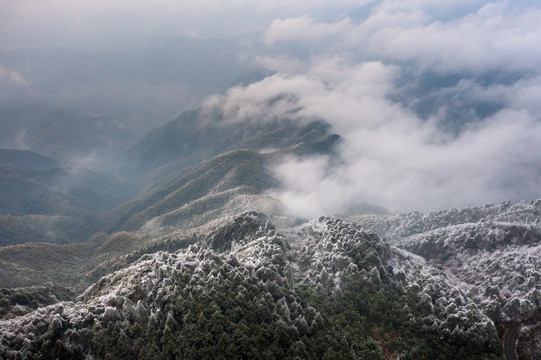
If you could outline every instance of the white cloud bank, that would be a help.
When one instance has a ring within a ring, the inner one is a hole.
[[[385,1],[375,8],[369,17],[357,24],[346,18],[334,23],[319,23],[307,16],[274,21],[266,33],[266,42],[271,43],[282,41],[297,42],[299,46],[307,46],[310,42],[319,41],[331,37],[338,42],[331,48],[334,52],[339,49],[346,53],[365,58],[374,58],[395,62],[413,61],[419,66],[437,71],[461,71],[514,70],[522,71],[537,69],[541,60],[541,47],[536,45],[541,37],[541,27],[538,22],[541,17],[541,8],[530,6],[521,6],[507,2],[487,2],[471,13],[444,21],[431,16],[429,11],[436,5],[442,5],[452,14],[454,8],[460,8],[460,1],[454,6],[448,3],[431,0],[413,2]]]
[[[292,158],[272,169],[282,183],[282,188],[272,192],[296,214],[311,217],[327,212],[336,212],[356,203],[370,203],[383,206],[393,211],[437,209],[506,201],[528,200],[541,197],[541,115],[539,98],[541,86],[541,49],[537,44],[541,36],[541,10],[529,4],[504,2],[478,3],[474,9],[464,13],[464,3],[444,2],[452,15],[442,21],[435,15],[435,1],[417,1],[415,6],[403,1],[382,1],[365,20],[355,22],[348,18],[332,23],[318,23],[306,16],[274,21],[266,33],[265,41],[272,46],[287,42],[310,48],[310,56],[302,58],[293,56],[261,57],[262,63],[280,70],[279,74],[247,87],[233,89],[224,97],[213,98],[207,105],[220,106],[230,119],[238,120],[300,109],[296,114],[299,118],[316,117],[326,119],[345,140],[340,147],[341,164],[324,157]],[[476,110],[472,104],[494,103],[496,109],[484,115],[471,115],[475,120],[455,127],[457,132],[443,130],[442,121],[461,122],[450,115],[457,108]],[[403,85],[405,79],[415,79],[427,74],[458,77],[451,85],[437,85],[418,94],[403,94],[411,88]],[[423,118],[411,105],[436,92],[440,98],[437,110]],[[269,102],[281,94],[289,94],[283,102]],[[398,93],[409,98],[408,102],[393,100]]]

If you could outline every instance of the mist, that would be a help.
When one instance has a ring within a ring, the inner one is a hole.
[[[70,107],[108,119],[122,133],[123,148],[149,131],[187,110],[203,107],[202,114],[220,113],[226,123],[265,122],[284,116],[300,122],[323,118],[342,139],[335,156],[289,157],[269,169],[282,185],[268,193],[282,201],[294,214],[307,217],[339,212],[353,205],[371,203],[395,211],[440,209],[506,201],[530,200],[541,197],[541,131],[539,94],[541,90],[540,6],[532,1],[399,1],[273,1],[263,4],[248,0],[226,2],[211,0],[195,3],[161,0],[150,4],[127,1],[82,3],[53,0],[38,2],[27,1],[0,4],[0,92],[4,102],[36,102]],[[94,149],[66,161],[71,169],[107,167]],[[235,79],[260,67],[277,73],[251,85],[235,86]]]
[[[444,3],[448,13],[436,12],[432,1],[412,3],[385,1],[371,9],[370,15],[359,21],[346,17],[335,22],[317,22],[308,15],[273,21],[263,38],[271,48],[284,50],[277,56],[260,56],[259,61],[265,66],[278,70],[279,74],[247,87],[231,89],[226,95],[211,98],[205,105],[209,108],[219,107],[230,121],[265,120],[275,118],[280,114],[295,114],[299,119],[324,118],[344,140],[339,148],[340,161],[326,157],[289,158],[271,169],[283,186],[269,193],[278,198],[295,214],[307,217],[340,212],[354,205],[367,203],[383,206],[392,211],[431,210],[508,201],[532,200],[541,196],[541,127],[538,97],[540,87],[541,53],[535,44],[541,35],[541,28],[535,20],[541,13],[532,3],[482,2],[472,5]]]
[[[102,50],[121,47],[139,47],[154,43],[156,39],[180,36],[186,36],[202,39],[214,38],[229,39],[251,33],[264,31],[273,20],[282,17],[293,17],[309,13],[319,19],[327,21],[355,10],[360,6],[374,2],[369,0],[358,1],[344,0],[329,2],[324,0],[310,1],[302,0],[292,1],[276,0],[263,3],[252,0],[223,1],[219,0],[185,1],[159,0],[150,2],[127,0],[111,1],[99,0],[92,2],[60,0],[47,0],[38,2],[30,0],[24,0],[15,2],[1,2],[0,7],[0,49],[64,47],[82,50]]]

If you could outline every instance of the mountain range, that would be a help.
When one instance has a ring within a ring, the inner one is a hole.
[[[164,358],[367,359],[499,359],[510,351],[524,358],[541,357],[541,328],[534,320],[541,310],[541,245],[541,200],[426,212],[395,214],[375,205],[365,204],[312,220],[293,216],[271,192],[281,186],[269,168],[286,158],[324,156],[339,164],[341,139],[323,119],[283,115],[268,121],[253,119],[236,122],[219,113],[209,113],[202,109],[189,111],[136,139],[103,117],[54,107],[5,105],[0,122],[6,125],[0,141],[0,188],[0,359],[160,359]],[[240,85],[273,74],[262,70],[237,79]],[[513,340],[507,332],[527,320],[534,323]],[[89,169],[81,159],[107,153]]]

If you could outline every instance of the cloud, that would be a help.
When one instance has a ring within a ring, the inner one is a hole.
[[[316,23],[309,17],[305,15],[300,17],[283,20],[279,19],[274,20],[265,35],[265,43],[270,44],[280,41],[302,41],[303,43],[310,42],[321,42],[329,38],[342,33],[350,27],[350,20],[347,18],[335,23]]]
[[[270,194],[278,198],[295,214],[312,217],[328,212],[338,212],[349,206],[361,203],[371,203],[381,205],[395,211],[436,209],[513,200],[529,199],[541,196],[541,151],[537,145],[541,134],[541,125],[533,95],[540,84],[538,78],[520,81],[510,85],[495,84],[483,87],[470,80],[462,80],[449,90],[450,94],[464,93],[484,101],[488,99],[501,102],[503,108],[484,119],[466,124],[458,134],[450,133],[440,128],[438,116],[424,120],[402,104],[389,99],[388,94],[396,90],[395,84],[401,73],[400,66],[378,62],[347,63],[336,57],[323,57],[306,64],[304,72],[297,70],[293,75],[279,74],[249,86],[230,89],[227,94],[209,99],[205,108],[220,112],[229,121],[264,121],[286,115],[304,121],[311,118],[323,118],[345,139],[340,148],[341,163],[325,157],[289,158],[272,168],[273,173],[283,185]]]
[[[326,212],[338,212],[348,206],[360,203],[370,203],[384,206],[395,211],[438,209],[451,207],[536,198],[541,195],[541,152],[538,145],[541,134],[541,122],[526,110],[507,108],[482,121],[468,126],[457,136],[453,136],[440,129],[435,121],[424,121],[403,107],[386,99],[383,92],[355,89],[353,80],[348,87],[347,82],[340,82],[332,87],[319,88],[324,90],[295,94],[303,108],[299,115],[316,115],[328,120],[345,139],[340,151],[342,159],[340,165],[321,157],[289,159],[273,168],[274,173],[284,186],[271,194],[281,199],[295,214],[311,217]],[[367,66],[386,68],[381,64],[371,64]],[[355,70],[342,68],[346,73],[351,74]],[[364,73],[358,70],[358,80]]]
[[[108,165],[109,167],[108,161],[94,151],[94,152],[87,154],[83,156],[74,156],[68,159],[66,163],[66,168],[72,176],[78,176],[85,173],[85,171],[90,170],[98,172],[103,171]]]
[[[316,21],[308,16],[274,21],[266,33],[266,43],[277,47],[282,43],[294,43],[293,48],[309,47],[309,56],[300,56],[294,51],[274,57],[260,57],[262,63],[278,69],[281,75],[266,81],[270,89],[282,89],[291,93],[294,104],[288,104],[288,108],[298,107],[297,116],[305,118],[311,116],[326,119],[345,140],[339,149],[341,162],[322,157],[290,158],[272,169],[283,186],[271,193],[282,200],[295,214],[310,217],[326,212],[338,212],[351,205],[362,203],[382,205],[394,211],[437,209],[506,201],[530,200],[541,197],[541,120],[538,96],[541,86],[541,52],[535,40],[541,38],[541,25],[535,20],[541,16],[541,8],[532,2],[461,2],[420,0],[416,1],[384,1],[373,7],[369,15],[356,23],[348,17],[333,23]],[[265,104],[263,87],[257,90],[259,104]],[[289,79],[307,86],[296,87],[289,84]],[[331,38],[332,46],[324,42]]]
[[[321,91],[322,83],[304,76],[299,76],[285,77],[281,75],[274,75],[254,84],[232,88],[227,91],[226,95],[214,95],[204,102],[203,107],[203,114],[207,114],[219,113],[224,118],[226,122],[265,121],[273,120],[280,117],[287,116],[291,116],[299,110],[299,104],[295,94],[304,94]]]
[[[410,61],[425,69],[429,68],[439,71],[455,72],[466,71],[471,72],[501,70],[529,71],[537,68],[541,60],[541,49],[537,44],[541,31],[538,20],[541,15],[541,9],[510,2],[485,3],[472,11],[462,16],[458,16],[464,9],[460,2],[438,2],[425,0],[412,2],[394,1],[383,1],[380,5],[373,8],[370,16],[354,26],[348,18],[332,23],[319,23],[306,16],[282,20],[275,20],[267,31],[265,39],[269,44],[281,41],[298,42],[301,47],[307,43],[332,37],[335,42],[340,42],[329,48],[324,46],[319,49],[320,53],[335,52],[340,48],[365,59],[399,62]],[[440,13],[434,11],[436,4],[456,15],[443,19],[433,17]]]
[[[0,64],[0,82],[5,81],[11,82],[11,83],[19,85],[27,85],[28,83],[20,72],[10,69]]]
[[[507,3],[491,4],[484,6],[474,13],[448,22],[434,21],[428,22],[420,16],[420,21],[398,26],[388,26],[386,22],[397,15],[381,14],[381,22],[374,28],[360,26],[348,36],[347,41],[353,44],[362,45],[364,49],[375,55],[379,55],[394,60],[413,60],[423,66],[449,71],[484,71],[505,69],[523,71],[537,68],[541,57],[541,50],[535,44],[541,35],[541,30],[537,20],[541,14],[541,9],[529,9],[517,12]],[[519,58],[516,54],[523,54]]]
[[[203,0],[199,1],[177,0],[138,1],[132,0],[118,0],[114,1],[96,0],[91,2],[80,0],[21,0],[0,2],[0,42],[2,48],[39,48],[55,46],[94,50],[110,47],[141,46],[156,38],[183,35],[207,38],[209,37],[228,38],[265,29],[275,19],[281,17],[296,17],[308,13],[319,14],[319,18],[333,17],[370,1],[341,0],[337,1],[320,0],[314,1],[302,0],[296,1],[274,0],[264,2],[253,0]]]

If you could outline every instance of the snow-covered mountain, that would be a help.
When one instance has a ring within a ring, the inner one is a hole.
[[[541,200],[512,204],[508,202],[497,205],[490,205],[425,213],[416,212],[398,215],[367,215],[351,217],[364,228],[372,229],[388,243],[418,255],[425,262],[433,266],[445,275],[449,282],[456,290],[459,298],[466,295],[494,321],[502,326],[537,317],[541,310]],[[541,353],[541,332],[539,326],[527,326],[528,331],[520,338],[517,348],[524,358],[538,358]],[[426,301],[434,304],[434,296]]]
[[[231,150],[177,174],[170,181],[105,213],[102,222],[110,233],[96,233],[83,243],[60,245],[34,243],[0,248],[0,279],[5,286],[0,299],[0,359],[213,358],[246,358],[457,359],[498,359],[510,346],[522,356],[533,358],[541,354],[541,335],[535,318],[541,311],[541,272],[539,262],[541,251],[541,200],[424,213],[344,215],[344,220],[325,216],[311,222],[288,215],[281,203],[264,192],[276,185],[266,166],[278,157],[307,149],[312,153],[322,149],[328,153],[337,139],[319,127],[317,132],[292,133],[292,140],[274,152],[244,149]],[[509,340],[507,331],[527,321],[535,323],[516,340]],[[50,280],[54,285],[37,288],[28,285],[42,285]],[[76,288],[79,298],[69,290],[58,285]]]
[[[202,241],[173,253],[161,252],[146,255],[132,265],[105,277],[90,287],[74,302],[59,303],[13,319],[0,322],[0,349],[5,358],[134,358],[227,358],[244,354],[250,358],[465,358],[498,358],[501,352],[497,325],[470,296],[442,271],[432,266],[420,257],[382,241],[376,234],[344,221],[325,217],[280,233],[262,214],[246,213],[210,230]]]
[[[474,208],[456,209],[421,214],[417,212],[392,216],[362,216],[355,218],[362,226],[373,230],[390,243],[423,257],[429,263],[442,269],[455,281],[458,286],[496,319],[504,321],[528,317],[538,313],[541,308],[541,200],[516,204],[506,203]]]

